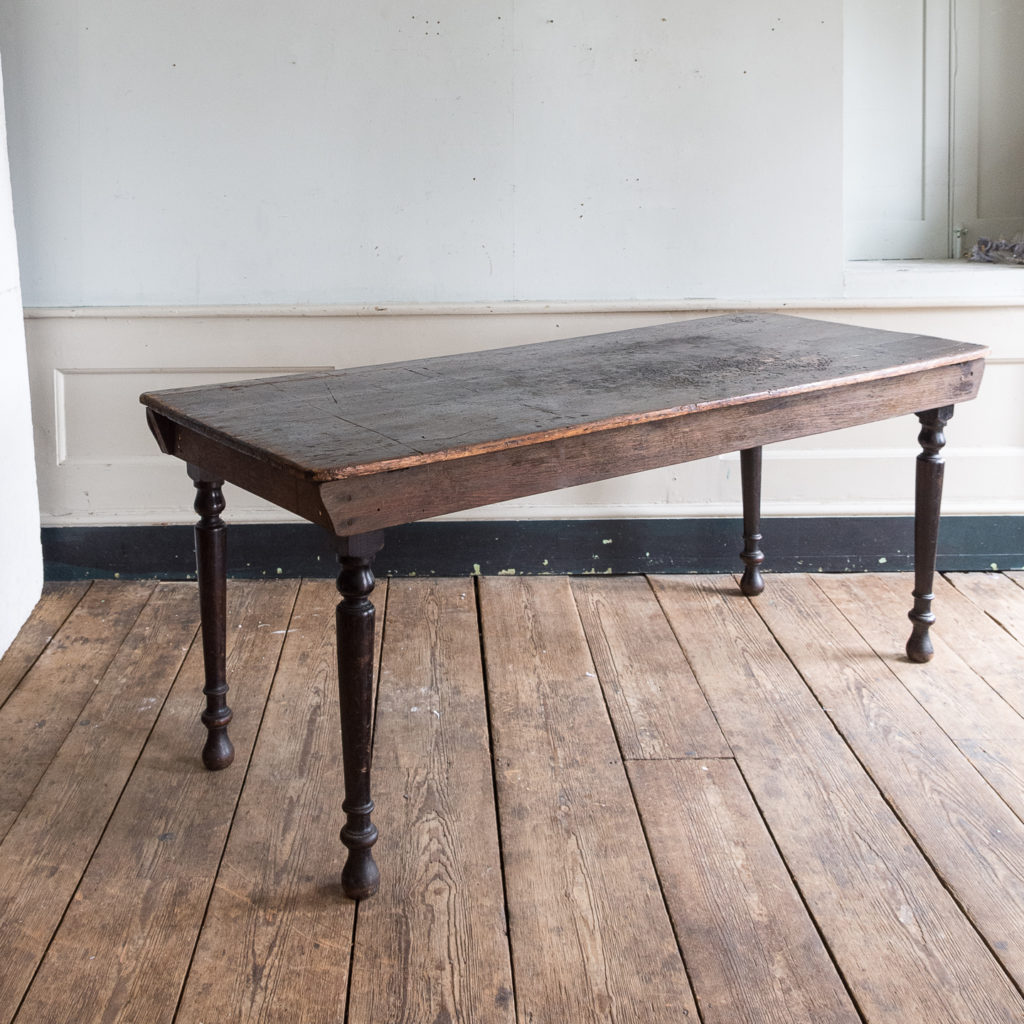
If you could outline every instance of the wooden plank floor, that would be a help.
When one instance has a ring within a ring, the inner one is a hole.
[[[858,1024],[1024,1024],[1024,573],[950,575],[936,582],[935,661],[922,667],[903,657],[911,583],[905,575],[768,576],[765,594],[748,601],[732,577],[403,579],[377,585],[379,676],[373,749],[382,891],[358,907],[340,895],[341,766],[333,627],[334,589],[329,580],[230,583],[228,648],[236,764],[212,775],[200,767],[198,600],[192,583],[51,584],[0,668],[0,1024],[280,1022],[284,1024]]]

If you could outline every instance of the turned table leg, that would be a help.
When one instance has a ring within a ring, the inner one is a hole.
[[[953,415],[954,406],[948,406],[917,413],[922,428],[918,439],[923,451],[917,456],[916,470],[914,546],[915,572],[914,605],[908,615],[914,627],[906,646],[907,657],[916,662],[926,662],[932,658],[934,651],[929,635],[929,630],[935,618],[931,610],[933,595],[932,591],[936,560],[944,464],[940,453],[945,443],[944,428]]]
[[[745,565],[740,584],[741,592],[748,596],[756,596],[764,590],[764,583],[759,568],[764,560],[764,555],[759,546],[762,539],[760,531],[761,471],[762,463],[762,447],[757,447],[740,451],[741,480],[743,511],[743,528],[744,550],[740,556]]]
[[[225,666],[226,636],[226,526],[219,514],[226,508],[222,492],[223,481],[214,479],[196,466],[188,464],[188,473],[197,491],[194,507],[200,518],[195,527],[195,541],[205,675],[204,693],[208,702],[200,717],[208,732],[202,755],[203,764],[210,770],[224,769],[232,763],[234,751],[227,729],[233,715],[225,700],[228,689]]]
[[[383,545],[383,534],[374,533],[336,539],[340,565],[337,587],[341,598],[336,610],[337,649],[345,787],[344,809],[346,822],[341,831],[341,839],[349,851],[342,875],[342,888],[348,897],[357,900],[372,896],[379,888],[379,871],[371,852],[379,833],[370,818],[374,807],[370,791],[373,683],[374,677],[374,607],[369,598],[375,583],[372,567],[373,558]]]

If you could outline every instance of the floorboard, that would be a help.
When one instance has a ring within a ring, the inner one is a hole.
[[[89,582],[48,582],[44,586],[42,595],[31,616],[24,625],[0,661],[0,706],[5,701],[52,639],[54,635],[89,588]]]
[[[577,578],[570,581],[596,670],[624,759],[701,758],[729,757],[732,753],[687,662],[679,657],[679,646],[645,577],[626,576],[612,579]]]
[[[567,579],[561,577],[481,578],[481,607],[519,1024],[562,1024],[617,1020],[667,1024],[696,1011],[664,902]]]
[[[733,759],[629,762],[629,770],[656,864],[705,1024],[856,1024],[860,1018],[795,888]]]
[[[760,598],[742,598],[733,577],[407,579],[377,586],[379,668],[373,771],[382,891],[357,907],[340,894],[342,795],[333,609],[338,595],[328,580],[230,583],[229,671],[236,764],[213,774],[200,766],[202,666],[194,585],[106,581],[49,587],[0,666],[0,1023],[420,1024],[1022,1024],[1024,1012],[1024,573],[953,574],[935,581],[935,660],[915,666],[903,655],[912,582],[905,574],[770,576]]]
[[[952,627],[950,645],[973,672],[982,678],[1020,714],[1024,714],[1024,646],[958,588],[945,580],[937,579],[935,589],[936,597],[941,616],[936,635],[945,635],[947,625]],[[1015,587],[1010,593],[1016,598],[1019,588]]]
[[[4,967],[0,975],[0,1020],[11,1020],[83,875],[197,631],[199,619],[195,588],[187,584],[160,585],[132,627],[73,728],[53,759],[0,846],[0,917],[4,931]]]
[[[224,772],[208,773],[199,764],[203,728],[196,722],[196,696],[202,689],[202,660],[199,645],[194,643],[150,738],[15,1019],[20,1022],[74,1023],[98,1019],[115,1024],[137,1021],[155,1024],[172,1020],[203,919],[295,598],[296,586],[252,583],[228,588],[228,672],[235,681],[229,698],[235,712],[232,728],[236,762]]]
[[[955,587],[1018,641],[1024,643],[1024,610],[1016,593],[1020,589],[1014,581],[999,573],[951,573],[946,577]]]
[[[831,602],[821,600],[822,592],[809,577],[779,577],[754,605],[839,732],[922,851],[1018,986],[1024,983],[1024,824]],[[876,592],[873,607],[885,608],[885,601]],[[920,667],[907,664],[906,672],[913,673]]]
[[[180,1020],[217,1022],[285,1020],[314,1024],[334,1022],[346,997],[354,915],[353,903],[342,898],[339,882],[343,859],[336,826],[338,796],[343,790],[334,626],[336,591],[330,580],[304,582],[290,619],[272,689],[188,977],[178,1016]]]
[[[1024,672],[1024,649],[947,584],[936,588],[935,659],[923,665],[912,664],[902,653],[901,639],[905,628],[899,613],[906,604],[906,590],[886,574],[851,577],[847,586],[840,586],[838,577],[815,578],[815,583],[827,594],[899,680],[954,741],[967,759],[1020,817],[1024,817],[1024,720],[1001,690],[1017,697]]]
[[[390,583],[375,737],[375,817],[381,836],[375,851],[385,881],[377,897],[359,905],[353,959],[349,1020],[406,1024],[465,1021],[481,1024],[512,1024],[515,1016],[497,824],[494,804],[486,708],[474,586],[467,580],[401,580]]]
[[[92,586],[0,709],[0,836],[4,836],[75,723],[103,675],[155,588],[151,583],[109,584],[102,580]]]
[[[734,599],[735,582],[718,577],[657,577],[654,585],[682,646],[731,745],[751,792],[859,1007],[869,1020],[904,1024],[906,1020],[974,1024],[1019,1021],[1024,1013],[1024,1001],[938,878],[749,602]]]

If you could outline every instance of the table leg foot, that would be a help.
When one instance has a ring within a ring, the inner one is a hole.
[[[914,591],[914,607],[908,615],[913,624],[912,633],[906,644],[906,653],[911,662],[924,663],[930,661],[935,653],[929,634],[929,629],[936,619],[930,609],[933,598],[931,593],[920,595]]]
[[[337,539],[340,566],[337,587],[341,598],[336,611],[337,645],[342,738],[346,797],[343,806],[347,821],[339,834],[349,853],[342,874],[342,889],[349,898],[359,900],[372,896],[378,890],[380,875],[371,851],[379,833],[370,818],[374,807],[370,790],[374,664],[374,607],[369,598],[375,583],[372,567],[373,557],[383,544],[383,536],[378,533]]]
[[[944,428],[953,415],[954,406],[947,406],[916,414],[922,426],[918,439],[923,451],[917,456],[915,494],[915,571],[914,604],[908,616],[913,624],[912,633],[906,644],[906,654],[911,661],[922,663],[929,661],[935,652],[928,632],[936,619],[931,609],[934,597],[932,593],[936,560],[944,466],[941,450],[945,444]]]
[[[762,539],[760,531],[760,508],[762,448],[758,447],[740,451],[741,479],[743,502],[743,529],[744,549],[739,556],[745,565],[740,584],[741,592],[747,596],[756,596],[764,590],[764,582],[760,572],[760,566],[764,561],[764,555],[759,546]]]
[[[360,806],[352,806],[347,801],[342,805],[348,819],[341,831],[341,839],[349,851],[342,873],[342,887],[345,895],[354,900],[364,899],[374,895],[379,890],[380,872],[370,850],[378,839],[378,830],[369,818],[375,806],[373,802]]]
[[[222,489],[223,481],[214,479],[196,466],[189,465],[187,469],[197,491],[194,507],[200,518],[195,527],[195,540],[204,662],[206,707],[200,717],[207,730],[207,738],[202,754],[203,765],[210,770],[220,770],[230,766],[234,757],[234,748],[227,733],[233,714],[225,699],[229,689],[226,680],[226,526],[220,516],[225,507]]]

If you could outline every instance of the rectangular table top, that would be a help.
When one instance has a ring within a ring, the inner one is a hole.
[[[774,314],[746,314],[713,317],[578,338],[372,366],[161,391],[141,395],[141,401],[161,415],[222,445],[318,482],[363,476],[548,440],[552,438],[674,418],[698,412],[914,373],[925,369],[977,360],[987,353],[982,346]]]

